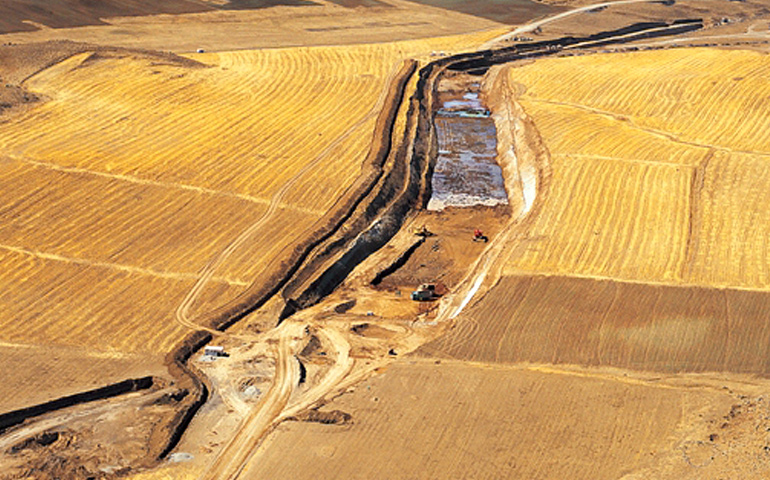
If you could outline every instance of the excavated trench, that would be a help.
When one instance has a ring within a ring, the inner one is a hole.
[[[388,114],[379,120],[387,125],[377,127],[385,133],[374,148],[376,160],[368,174],[362,176],[354,201],[342,208],[338,219],[331,219],[327,226],[298,248],[282,272],[259,288],[252,289],[236,302],[210,314],[207,324],[222,331],[263,304],[276,293],[280,292],[286,303],[281,320],[304,308],[314,305],[335,289],[359,263],[385,245],[398,231],[415,207],[425,208],[432,195],[432,179],[438,156],[438,138],[434,121],[438,83],[446,71],[464,72],[474,75],[485,75],[491,67],[517,60],[553,55],[565,48],[589,48],[690,32],[704,27],[701,19],[685,19],[670,23],[644,23],[580,38],[568,37],[549,41],[528,43],[500,49],[468,53],[439,59],[420,69],[416,90],[410,100],[406,129],[399,151],[391,151],[393,126],[407,80],[414,70],[414,65],[396,86],[398,102],[390,101]],[[523,113],[514,99],[507,97],[509,108],[502,114],[504,103],[493,105],[495,128],[504,134],[497,137],[505,140],[497,144],[497,157],[510,203],[519,202],[519,206],[511,206],[522,215],[526,215],[532,206],[532,175],[525,168],[538,168],[536,161],[521,161],[516,156],[514,118]],[[206,388],[201,379],[187,367],[186,360],[193,351],[206,343],[199,333],[195,340],[185,342],[179,350],[171,353],[177,368],[192,377],[192,382],[200,386],[199,395],[190,396],[198,400],[179,414],[177,424],[170,429],[171,439],[163,450],[162,457],[171,450],[206,396]],[[538,156],[543,146],[534,141],[529,148],[532,155]],[[392,167],[383,177],[383,166],[389,163],[392,154]],[[497,85],[504,90],[510,91],[507,85]],[[524,114],[521,121],[529,121]]]
[[[503,173],[496,161],[497,149],[497,130],[490,111],[480,98],[480,83],[472,82],[460,91],[440,91],[438,100],[441,106],[436,113],[434,122],[438,141],[438,156],[432,179],[432,194],[427,209],[436,211],[451,207],[468,207],[477,205],[492,206],[509,203],[504,184]]]
[[[472,75],[486,75],[492,67],[520,59],[542,57],[557,54],[565,48],[589,48],[690,32],[704,27],[701,19],[681,19],[671,23],[659,22],[638,23],[623,28],[582,37],[567,37],[548,41],[527,43],[501,49],[467,53],[440,59],[428,64],[420,70],[416,91],[410,101],[406,131],[392,168],[362,204],[364,208],[358,209],[349,222],[316,249],[309,259],[281,292],[286,305],[280,316],[280,322],[298,311],[316,304],[340,285],[356,266],[387,243],[398,231],[415,207],[427,208],[436,187],[436,198],[453,195],[454,191],[443,188],[447,174],[446,164],[438,165],[442,121],[452,118],[468,119],[482,122],[469,128],[483,137],[480,142],[469,135],[461,148],[466,150],[465,159],[448,148],[441,150],[448,160],[454,155],[460,158],[456,170],[475,170],[477,181],[465,182],[470,192],[460,192],[462,202],[473,201],[474,191],[487,180],[481,201],[501,201],[505,195],[516,217],[527,215],[532,209],[544,166],[538,163],[544,148],[537,138],[517,137],[517,132],[533,131],[531,122],[510,93],[490,107],[495,116],[489,120],[489,112],[472,96],[455,99],[442,109],[438,108],[438,86],[443,75],[448,72],[460,72]],[[493,83],[486,88],[511,92],[508,84],[495,84],[497,76],[492,74],[486,81]],[[513,145],[522,141],[526,143],[525,156],[519,155]],[[517,128],[516,122],[524,122],[528,128]],[[480,155],[473,153],[474,149],[484,151]],[[501,175],[495,167],[503,169]]]
[[[428,64],[420,70],[416,90],[410,100],[407,125],[401,147],[395,152],[391,151],[393,126],[408,81],[415,69],[415,63],[406,64],[378,121],[377,133],[383,133],[373,146],[365,172],[351,189],[351,194],[329,213],[327,223],[296,248],[289,259],[269,278],[256,282],[234,301],[199,319],[201,325],[222,331],[258,308],[280,291],[287,304],[280,319],[316,303],[334,290],[358,264],[386,244],[398,231],[415,208],[426,208],[432,195],[434,170],[438,170],[436,181],[437,196],[441,195],[441,170],[436,163],[439,157],[439,134],[435,121],[437,85],[442,75],[448,71],[484,74],[493,66],[521,59],[552,55],[564,48],[586,48],[683,33],[702,28],[702,21],[693,18],[668,24],[637,24],[622,29],[581,38],[568,37],[556,40],[523,44],[497,50],[480,51],[443,58]],[[188,364],[189,357],[211,340],[211,334],[199,330],[185,338],[166,356],[170,371],[178,386],[191,392],[180,403],[175,415],[169,423],[153,432],[147,456],[162,459],[173,450],[195,414],[209,396],[204,376]],[[504,186],[510,202],[522,202],[519,211],[527,212],[526,173],[520,168],[528,163],[517,160],[511,142],[505,141],[496,144],[498,164],[502,167]],[[510,111],[501,115],[501,104],[490,106],[495,115],[494,123],[484,125],[482,135],[490,139],[483,147],[490,148],[493,128],[502,133],[513,131],[511,120],[520,112]],[[499,197],[499,178],[491,182],[498,193],[487,194],[492,198]],[[393,168],[386,172],[384,166],[390,162]],[[506,136],[497,133],[498,140]],[[482,160],[489,163],[488,154]]]

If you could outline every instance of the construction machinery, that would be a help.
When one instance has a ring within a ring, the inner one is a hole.
[[[437,297],[435,284],[422,284],[417,290],[413,291],[411,295],[411,299],[415,301],[428,301],[432,300]]]
[[[424,223],[421,227],[417,228],[415,228],[413,232],[415,236],[425,237],[429,237],[435,235],[431,232],[430,232],[425,224]]]
[[[480,229],[476,229],[474,230],[473,241],[476,242],[482,242],[487,243],[488,241],[488,237],[484,235],[482,231]]]

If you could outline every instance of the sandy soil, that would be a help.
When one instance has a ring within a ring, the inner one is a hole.
[[[430,478],[515,478],[546,479],[561,478],[616,479],[645,468],[649,471],[666,465],[693,474],[692,464],[707,465],[719,455],[722,465],[739,465],[742,459],[723,450],[725,444],[745,430],[737,422],[766,424],[764,397],[741,400],[738,393],[717,386],[703,385],[703,379],[684,379],[674,386],[651,378],[619,377],[589,370],[540,371],[536,366],[507,368],[490,365],[427,360],[400,362],[323,407],[323,411],[337,410],[351,414],[350,424],[326,425],[311,423],[284,423],[266,442],[253,461],[261,467],[251,478],[380,478],[403,479]],[[764,438],[744,438],[744,443],[760,451]],[[767,472],[770,460],[754,463],[755,472]]]
[[[473,230],[479,229],[490,238],[494,238],[509,217],[507,205],[497,207],[449,208],[444,211],[433,212],[429,211],[422,212],[412,223],[416,226],[425,226],[433,234],[418,248],[403,267],[385,278],[377,288],[388,290],[393,290],[407,285],[415,287],[423,283],[440,282],[451,288],[457,284],[466,268],[475,260],[485,247],[485,243],[473,241]]]

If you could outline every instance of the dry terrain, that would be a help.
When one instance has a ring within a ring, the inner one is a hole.
[[[29,4],[36,0],[13,0],[9,6],[0,7],[0,17],[6,20],[0,27],[0,43],[24,43],[57,40],[68,40],[114,46],[181,52],[193,52],[199,49],[222,51],[259,48],[322,45],[345,45],[433,37],[495,29],[502,34],[502,23],[476,16],[401,0],[382,0],[366,2],[285,0],[273,1],[255,0],[233,1],[217,0],[209,1],[177,0],[159,3],[145,0],[133,0],[129,6],[117,1],[99,2],[101,11],[76,5],[81,0],[58,0],[45,2],[59,23],[49,25],[49,19],[30,11]],[[521,11],[517,17],[522,22],[538,14]],[[16,2],[27,4],[27,9],[7,9]],[[442,44],[440,48],[452,48],[453,44]],[[225,8],[241,4],[241,8]],[[541,6],[541,12],[551,8]]]
[[[247,471],[255,478],[439,478],[763,478],[770,470],[767,448],[767,290],[764,256],[767,228],[762,210],[768,150],[765,82],[766,55],[742,50],[676,49],[671,50],[539,60],[494,71],[508,82],[487,82],[488,97],[503,96],[516,106],[492,111],[499,116],[519,112],[511,124],[517,157],[527,163],[528,148],[542,143],[548,168],[530,213],[498,235],[476,264],[435,319],[446,320],[446,312],[461,312],[444,334],[342,396],[324,401],[319,411],[350,413],[351,422],[340,425],[284,423],[265,441]],[[422,281],[429,253],[419,250],[391,279],[393,289],[403,280]],[[411,327],[430,328],[431,315],[416,320]],[[469,234],[443,229],[438,237],[457,235],[467,240]],[[437,253],[432,265],[450,265]]]
[[[770,155],[770,139],[767,129],[767,83],[762,81],[770,64],[766,55],[757,52],[700,48],[554,59],[507,70],[511,80],[521,84],[519,102],[533,119],[551,155],[553,166],[552,186],[540,214],[519,244],[511,250],[506,273],[531,272],[609,277],[629,280],[758,289],[770,286],[765,254],[768,224],[762,210],[764,163]]]
[[[287,422],[280,426],[255,456],[249,478],[360,478],[516,478],[539,479],[568,478],[643,478],[623,475],[676,458],[708,465],[724,446],[707,440],[712,432],[722,436],[733,429],[723,426],[722,414],[737,404],[736,411],[743,407],[735,395],[698,379],[670,380],[625,377],[619,381],[612,372],[549,369],[535,366],[508,367],[492,364],[420,360],[399,362],[385,372],[357,386],[355,391],[329,403],[322,410],[348,412],[353,416],[349,425]],[[761,475],[770,471],[770,462],[740,464],[745,458],[720,458],[722,465]],[[750,425],[740,430],[744,436],[767,410],[760,399],[761,412],[751,411]],[[761,445],[753,438],[752,447],[761,452]]]
[[[15,358],[6,362],[2,382],[16,394],[1,406],[5,412],[136,376],[167,376],[162,367],[165,355],[194,325],[197,316],[225,303],[252,283],[269,277],[296,244],[312,233],[362,172],[375,132],[375,123],[405,58],[428,57],[435,49],[467,49],[491,38],[494,32],[462,36],[354,46],[254,50],[193,55],[193,59],[154,52],[69,43],[4,46],[3,78],[36,100],[5,112],[0,123],[0,157],[3,222],[0,235],[2,344]],[[122,464],[139,460],[154,426],[126,444]],[[62,471],[90,448],[87,442],[74,444]],[[1,460],[9,468],[25,469],[15,457]],[[405,106],[395,128],[398,136],[405,130]],[[116,407],[114,415],[132,408]]]
[[[346,47],[272,50],[199,55],[194,66],[163,63],[131,53],[82,53],[66,60],[27,80],[26,87],[51,99],[0,126],[0,149],[3,153],[4,213],[7,220],[0,229],[0,246],[5,264],[3,308],[3,341],[63,344],[127,351],[164,352],[185,330],[172,315],[207,263],[257,221],[261,228],[246,237],[219,266],[192,312],[213,302],[222,303],[251,282],[292,243],[308,232],[358,175],[368,150],[384,90],[402,59],[448,43],[473,44],[474,37]],[[292,189],[283,192],[276,206],[272,200],[288,179],[296,179]]]
[[[433,91],[432,79],[410,77],[395,117],[385,175],[303,267],[286,288],[226,333],[209,330],[230,356],[213,359],[172,349],[216,310],[258,288],[269,289],[301,245],[337,219],[370,174],[392,93],[412,66],[496,42],[500,44],[613,29],[638,21],[703,17],[708,28],[694,35],[754,35],[762,5],[747,0],[734,8],[735,21],[721,22],[726,8],[711,1],[643,2],[567,11],[582,2],[507,2],[366,0],[111,2],[89,10],[83,1],[62,0],[41,11],[36,0],[14,0],[0,5],[0,77],[6,86],[0,97],[0,343],[3,384],[13,393],[0,403],[0,414],[132,377],[154,376],[153,386],[112,399],[87,402],[34,418],[0,434],[0,477],[177,479],[294,478],[520,478],[525,479],[764,478],[770,475],[769,325],[770,277],[766,191],[770,191],[767,48],[679,48],[621,52],[572,51],[453,76]],[[484,105],[465,118],[483,117],[492,139],[464,142],[500,163],[509,204],[405,213],[404,225],[385,247],[350,258],[333,249],[362,228],[388,229],[388,210],[412,193],[412,181],[388,183],[390,169],[406,179],[447,140],[429,129],[439,90],[458,101],[472,85]],[[330,296],[278,322],[283,307],[348,260],[359,265]],[[157,458],[173,423],[192,421],[170,456]],[[413,303],[409,293],[423,282],[437,282],[441,298]],[[205,391],[208,400],[193,419],[172,418]],[[398,190],[380,205],[366,203],[389,189]],[[489,243],[470,240],[476,228],[485,230]],[[422,241],[413,232],[423,224],[432,232]],[[534,23],[510,30],[500,25],[536,19]]]

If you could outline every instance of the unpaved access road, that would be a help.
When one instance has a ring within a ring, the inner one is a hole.
[[[552,22],[560,20],[566,17],[588,11],[593,9],[606,7],[623,4],[644,3],[654,3],[650,0],[619,0],[617,1],[605,2],[588,5],[569,10],[537,21],[526,24],[487,42],[480,47],[480,50],[490,49],[500,43],[522,34],[529,33],[542,26]]]
[[[277,418],[285,408],[294,389],[299,381],[300,375],[299,364],[296,358],[297,344],[303,335],[304,326],[294,323],[286,323],[279,327],[280,333],[279,340],[276,350],[276,365],[275,376],[271,387],[260,404],[244,422],[239,430],[218,456],[205,474],[200,477],[201,480],[230,480],[238,477],[262,439],[274,424]]]
[[[324,338],[325,342],[336,355],[335,363],[327,372],[322,380],[303,394],[290,406],[289,401],[300,379],[299,363],[295,355],[306,342],[306,325],[301,322],[285,322],[275,331],[280,335],[276,351],[276,371],[271,388],[252,414],[243,421],[237,433],[219,454],[209,469],[200,479],[209,480],[247,478],[251,459],[264,438],[275,425],[311,406],[337,388],[352,370],[354,362],[350,355],[350,345],[340,331],[331,326],[316,329],[316,334]]]

